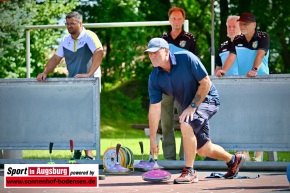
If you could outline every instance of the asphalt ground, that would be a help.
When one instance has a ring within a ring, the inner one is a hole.
[[[100,192],[113,193],[170,193],[240,193],[266,193],[270,192],[275,193],[281,192],[282,193],[290,192],[289,183],[287,179],[286,172],[276,171],[270,171],[266,172],[260,171],[243,171],[239,172],[238,176],[248,176],[248,179],[234,179],[212,178],[207,178],[212,172],[225,173],[225,170],[217,171],[209,171],[201,170],[197,171],[199,182],[191,184],[173,184],[173,180],[180,175],[180,170],[166,170],[171,173],[171,177],[168,181],[162,182],[151,182],[143,181],[141,175],[145,172],[139,172],[135,171],[125,175],[112,175],[104,174],[102,169],[100,169],[100,175],[105,175],[105,180],[99,180],[99,188],[23,188],[14,188],[4,189],[4,174],[3,169],[0,172],[0,193],[96,193]]]

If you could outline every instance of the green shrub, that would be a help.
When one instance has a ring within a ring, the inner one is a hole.
[[[133,99],[127,96],[117,89],[116,91],[112,92],[102,93],[101,96],[101,114],[102,118],[118,119],[133,120],[140,119],[140,116],[144,117],[145,111],[142,106],[142,97],[140,96],[136,97],[138,98]]]

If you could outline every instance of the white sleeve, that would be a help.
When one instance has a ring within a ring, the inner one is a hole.
[[[60,43],[58,48],[56,54],[57,55],[60,57],[64,57],[64,53],[63,48],[64,38],[63,38]]]
[[[86,30],[86,35],[88,36],[87,39],[87,41],[88,39],[87,44],[92,53],[94,53],[95,50],[102,48],[102,45],[97,35],[93,32],[89,30]]]

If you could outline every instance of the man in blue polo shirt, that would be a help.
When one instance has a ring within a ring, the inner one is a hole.
[[[179,118],[180,126],[182,134],[185,157],[185,166],[182,173],[178,178],[173,181],[178,184],[199,182],[197,176],[193,168],[194,160],[197,153],[202,156],[210,157],[215,159],[224,160],[228,166],[228,172],[223,176],[226,178],[232,178],[237,175],[239,169],[244,162],[245,158],[243,154],[232,155],[226,151],[220,146],[212,143],[209,136],[210,131],[209,120],[218,110],[220,105],[218,92],[211,81],[205,68],[197,56],[187,51],[183,51],[172,53],[170,52],[168,43],[163,38],[152,38],[148,44],[147,52],[154,68],[149,77],[148,88],[150,99],[149,115],[150,137],[150,150],[153,155],[157,155],[159,147],[157,146],[156,135],[161,113],[161,102],[163,93],[172,97],[180,104],[182,113]]]
[[[216,75],[220,77],[221,76],[225,75],[227,71],[231,68],[231,67],[236,59],[238,64],[239,75],[245,75],[248,77],[254,77],[257,75],[269,74],[268,60],[270,43],[270,39],[267,33],[256,30],[256,21],[255,16],[251,13],[243,13],[238,20],[240,28],[242,34],[235,37],[233,44],[230,50],[230,54],[224,64],[223,69],[216,71]]]

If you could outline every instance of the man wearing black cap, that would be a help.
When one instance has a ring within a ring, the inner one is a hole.
[[[243,13],[238,20],[240,28],[242,34],[235,37],[233,44],[230,51],[231,52],[224,65],[222,69],[217,71],[216,75],[220,77],[224,75],[231,67],[236,59],[237,59],[239,70],[239,75],[245,75],[249,77],[255,77],[258,73],[258,75],[269,74],[268,59],[269,53],[270,41],[269,37],[266,32],[256,31],[256,21],[255,16],[251,13]]]
[[[158,155],[158,149],[156,136],[161,114],[161,106],[162,94],[168,95],[175,99],[180,104],[182,113],[179,118],[181,133],[182,131],[183,144],[185,155],[185,166],[182,173],[178,178],[174,180],[174,183],[179,184],[199,182],[197,176],[193,168],[194,160],[197,152],[200,156],[204,156],[225,161],[228,166],[228,172],[223,176],[226,178],[231,178],[235,177],[245,160],[245,156],[241,154],[232,155],[226,151],[220,146],[212,143],[210,139],[210,130],[209,119],[218,111],[220,103],[219,99],[219,95],[214,85],[211,81],[205,68],[197,56],[190,52],[186,51],[182,51],[174,53],[170,52],[168,43],[163,38],[152,38],[148,44],[147,52],[154,68],[149,77],[148,88],[150,99],[149,115],[150,137],[150,150],[153,155]]]

